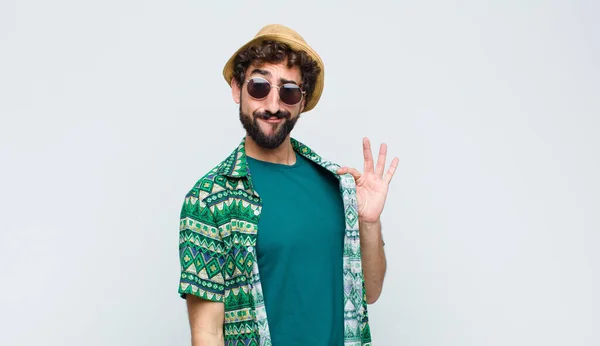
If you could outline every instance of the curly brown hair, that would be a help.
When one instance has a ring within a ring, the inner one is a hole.
[[[302,89],[307,93],[305,98],[307,103],[311,98],[316,84],[317,77],[321,70],[315,61],[310,58],[306,52],[302,51],[294,51],[286,44],[274,41],[263,41],[258,45],[250,47],[242,51],[235,57],[233,73],[235,79],[240,89],[246,77],[246,71],[252,64],[279,63],[287,59],[287,66],[290,67],[298,66],[301,72],[302,80]]]

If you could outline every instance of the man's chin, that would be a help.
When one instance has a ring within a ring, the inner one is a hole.
[[[280,133],[278,131],[276,132],[265,133],[262,130],[260,134],[262,138],[268,140],[269,142],[273,142],[274,141],[278,138],[280,137]]]
[[[258,138],[253,138],[256,143],[261,147],[268,149],[274,149],[280,146],[284,142],[288,135],[284,135],[280,129],[266,133],[260,129],[259,130]]]
[[[245,115],[240,110],[240,120],[247,133],[257,145],[265,149],[277,149],[288,138],[295,124],[295,119],[282,118],[281,120],[276,121],[272,121],[256,116],[252,117]]]

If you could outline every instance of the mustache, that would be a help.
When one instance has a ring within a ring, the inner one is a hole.
[[[254,112],[253,114],[255,118],[260,118],[265,120],[274,117],[278,119],[289,119],[291,115],[290,112],[284,111],[279,111],[275,113],[272,113],[268,111],[264,111],[266,112]]]

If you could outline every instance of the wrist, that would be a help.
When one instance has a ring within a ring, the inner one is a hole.
[[[359,225],[363,225],[368,227],[371,226],[380,226],[381,224],[381,220],[380,218],[372,219],[373,220],[366,219],[359,217]]]
[[[368,247],[372,245],[383,245],[381,221],[379,218],[375,220],[371,221],[365,220],[359,218],[359,227],[361,246],[366,246]]]
[[[378,218],[374,220],[367,220],[359,218],[359,230],[362,236],[372,237],[381,233],[381,220]]]

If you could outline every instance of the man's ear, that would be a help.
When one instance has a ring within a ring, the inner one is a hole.
[[[231,83],[230,82],[232,93],[232,97],[235,103],[238,104],[240,103],[241,97],[241,89],[237,82],[235,78],[232,78]]]

